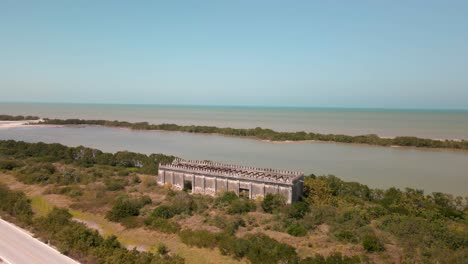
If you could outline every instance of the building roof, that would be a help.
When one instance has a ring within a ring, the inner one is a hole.
[[[220,163],[209,161],[188,160],[176,159],[170,164],[160,165],[160,169],[177,170],[184,171],[189,173],[208,174],[206,175],[223,176],[233,178],[240,178],[250,180],[292,184],[294,180],[298,179],[305,174],[301,172],[288,171],[265,168],[259,168]]]

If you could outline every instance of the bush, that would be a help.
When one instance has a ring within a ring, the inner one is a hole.
[[[369,252],[373,252],[384,251],[385,249],[383,245],[377,237],[373,234],[366,234],[362,239],[362,245],[366,251],[367,250]]]
[[[255,234],[250,234],[243,237],[248,241],[249,249],[246,256],[250,262],[254,264],[267,263],[294,263],[298,262],[298,257],[293,247],[279,242],[261,233]]]
[[[162,243],[158,244],[158,245],[156,250],[158,254],[162,255],[166,255],[169,251],[166,245]]]
[[[288,217],[292,218],[299,219],[303,218],[310,210],[309,205],[305,202],[296,202],[287,207],[287,213]]]
[[[249,250],[249,245],[250,245],[248,241],[244,239],[237,239],[236,237],[227,235],[225,236],[221,236],[218,243],[218,246],[222,255],[230,255],[237,259],[243,258],[247,253]]]
[[[122,197],[118,198],[116,202],[110,211],[106,214],[106,218],[112,221],[119,221],[124,218],[131,216],[135,216],[139,215],[139,210],[147,204],[151,203],[151,199],[146,196],[136,199],[130,199],[126,197]]]
[[[105,180],[105,183],[107,190],[112,191],[123,190],[127,184],[127,181],[123,179],[115,178],[110,178]]]
[[[166,205],[161,205],[154,209],[151,215],[153,217],[157,217],[167,219],[171,218],[176,214],[175,210],[171,207]]]
[[[341,241],[353,243],[357,243],[358,241],[358,239],[354,232],[353,232],[349,230],[340,230],[336,232],[335,231],[334,236],[340,241]]]
[[[285,198],[282,196],[278,194],[274,194],[268,193],[264,198],[261,205],[264,211],[268,213],[272,213],[285,205]]]
[[[240,198],[236,200],[235,200],[228,206],[227,211],[228,214],[240,214],[249,212],[255,210],[256,206],[254,202],[251,200],[247,198]]]
[[[21,192],[11,190],[7,187],[0,183],[0,210],[5,212],[16,218],[20,221],[25,224],[29,224],[32,222],[32,218],[33,214],[31,206],[31,201]]]
[[[21,164],[15,161],[9,160],[0,160],[0,170],[12,170],[16,168],[21,166]]]
[[[231,203],[240,198],[234,192],[230,191],[220,193],[216,198],[215,203],[218,206],[223,207],[231,204]]]
[[[297,237],[301,236],[305,236],[307,233],[307,229],[302,226],[298,224],[293,224],[287,228],[287,233],[293,236],[297,236]]]

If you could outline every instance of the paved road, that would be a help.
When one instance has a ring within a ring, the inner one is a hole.
[[[0,220],[0,259],[7,263],[14,264],[77,264],[77,262],[36,239],[23,230],[1,219]]]

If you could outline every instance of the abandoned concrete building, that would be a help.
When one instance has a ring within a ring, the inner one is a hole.
[[[271,169],[264,169],[205,161],[175,159],[172,164],[160,165],[157,180],[160,185],[170,184],[173,189],[182,190],[184,189],[192,193],[198,193],[212,195],[224,191],[232,191],[239,195],[254,199],[258,197],[264,197],[266,194],[271,193],[283,195],[288,203],[291,203],[298,200],[302,192],[304,176],[304,173]]]

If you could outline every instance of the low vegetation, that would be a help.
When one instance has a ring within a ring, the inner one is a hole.
[[[206,251],[219,257],[254,263],[466,263],[468,256],[467,199],[441,193],[424,194],[423,190],[390,188],[385,190],[376,189],[354,182],[346,182],[334,176],[308,176],[305,180],[302,200],[293,204],[286,204],[282,196],[270,193],[264,199],[250,200],[230,192],[221,193],[214,197],[172,190],[169,186],[157,186],[152,175],[159,162],[170,162],[174,157],[162,155],[144,155],[136,153],[110,154],[82,147],[67,147],[57,144],[31,143],[12,141],[0,141],[0,175],[6,175],[15,181],[11,186],[28,192],[32,187],[43,190],[41,195],[35,190],[34,199],[52,196],[54,200],[66,200],[61,209],[49,208],[46,213],[31,209],[31,200],[22,192],[10,189],[5,185],[0,185],[0,214],[12,221],[30,228],[41,238],[49,240],[63,252],[86,263],[183,263],[177,252],[182,247]],[[127,249],[108,230],[105,236],[86,226],[73,220],[67,210],[72,210],[100,216],[103,221],[144,237],[146,233],[172,241],[157,240],[143,252]]]
[[[19,115],[15,116],[7,115],[0,115],[0,121],[16,121],[33,120],[37,120],[40,118],[37,116],[25,116]]]

